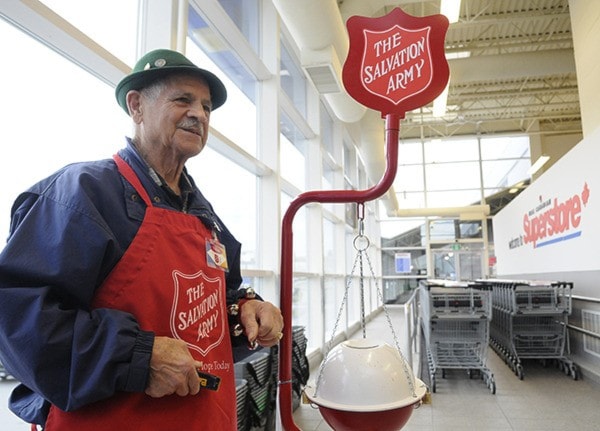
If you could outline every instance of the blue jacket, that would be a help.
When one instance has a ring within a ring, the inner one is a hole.
[[[21,384],[14,390],[10,400],[10,410],[29,423],[44,424],[51,403],[64,410],[73,410],[91,402],[109,397],[117,391],[145,391],[154,334],[140,329],[133,315],[114,309],[89,310],[96,290],[124,254],[139,229],[145,210],[145,205],[133,188],[119,173],[113,159],[72,164],[41,181],[19,196],[13,205],[10,234],[6,245],[0,254],[0,361]],[[191,188],[188,213],[195,215],[211,228],[217,227],[220,241],[226,247],[229,271],[226,276],[227,302],[232,303],[240,297],[240,245],[213,211],[212,207],[188,175]],[[129,141],[127,147],[118,153],[133,168],[156,206],[179,210],[167,190],[159,185],[151,175],[149,168]]]

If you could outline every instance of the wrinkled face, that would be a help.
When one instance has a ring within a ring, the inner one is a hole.
[[[158,151],[161,156],[174,160],[184,161],[200,153],[207,141],[210,115],[212,106],[209,87],[204,81],[196,77],[181,75],[170,77],[155,86],[146,88],[137,94],[133,104],[132,117],[137,126],[137,136],[142,146],[148,151]]]

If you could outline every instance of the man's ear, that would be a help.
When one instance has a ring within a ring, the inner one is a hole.
[[[141,99],[141,93],[136,90],[130,90],[126,96],[126,101],[129,113],[132,119],[137,123],[141,122],[142,118]]]

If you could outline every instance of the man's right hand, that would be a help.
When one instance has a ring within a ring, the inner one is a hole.
[[[150,364],[150,373],[147,387],[145,393],[152,397],[157,398],[176,393],[181,396],[192,395],[196,395],[200,389],[200,380],[197,374],[197,369],[201,368],[201,363],[194,360],[189,351],[185,342],[175,339],[167,337],[155,337]]]

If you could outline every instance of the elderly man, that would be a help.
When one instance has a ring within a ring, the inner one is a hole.
[[[178,52],[158,49],[143,56],[115,90],[118,103],[134,121],[134,137],[112,159],[69,165],[20,195],[13,206],[10,237],[0,256],[0,360],[21,383],[12,394],[9,407],[20,417],[47,430],[236,430],[237,424],[231,332],[244,332],[248,343],[268,347],[280,341],[283,322],[279,309],[255,296],[251,289],[240,289],[240,246],[213,210],[185,169],[186,160],[199,154],[206,144],[211,112],[226,102],[226,88],[214,74],[199,68]]]

